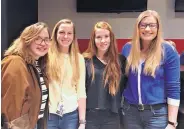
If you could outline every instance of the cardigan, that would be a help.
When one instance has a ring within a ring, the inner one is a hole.
[[[128,76],[128,81],[126,87],[128,87],[124,90],[123,95],[127,101],[131,104],[146,104],[150,105],[163,103],[167,103],[175,106],[179,106],[180,100],[180,69],[179,58],[178,53],[174,50],[172,48],[169,44],[165,43],[162,43],[162,46],[163,56],[160,63],[159,67],[156,69],[155,73],[155,77],[153,77],[149,75],[145,75],[143,72],[145,62],[140,63],[139,66],[140,73],[136,72],[133,72],[130,68]],[[125,44],[122,50],[122,55],[126,56],[127,58],[129,54],[131,49],[131,43],[126,43],[128,44]],[[138,91],[138,86],[140,86],[140,94]],[[138,78],[140,77],[140,81],[138,81],[139,79]],[[143,102],[140,102],[140,98],[141,100]]]

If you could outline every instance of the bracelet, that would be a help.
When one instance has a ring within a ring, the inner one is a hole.
[[[79,124],[86,124],[86,120],[79,120]]]
[[[168,120],[168,124],[173,125],[171,126],[177,127],[178,123],[179,122],[172,122]]]

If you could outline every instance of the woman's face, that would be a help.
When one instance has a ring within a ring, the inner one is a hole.
[[[45,55],[48,51],[50,45],[50,41],[49,34],[47,28],[44,28],[39,34],[36,39],[32,42],[31,43],[29,46],[31,55],[36,59],[37,59]]]
[[[73,25],[71,24],[61,24],[58,29],[57,34],[57,41],[60,46],[60,47],[65,48],[67,48],[68,49],[72,42],[74,38]]]
[[[95,34],[95,44],[97,48],[98,53],[99,52],[101,52],[105,53],[108,49],[110,45],[110,31],[106,29],[96,29]]]
[[[147,16],[149,17],[145,17],[144,20],[143,18],[139,24],[139,33],[140,37],[143,42],[149,42],[153,40],[157,35],[158,26],[157,21],[153,16]]]

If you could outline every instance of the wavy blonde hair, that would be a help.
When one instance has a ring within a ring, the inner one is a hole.
[[[107,64],[106,66],[103,75],[104,85],[105,87],[108,82],[109,89],[109,93],[112,95],[115,95],[119,89],[119,85],[121,76],[121,68],[119,60],[117,45],[115,37],[111,27],[107,22],[101,21],[96,23],[93,29],[89,43],[87,50],[83,53],[84,57],[90,59],[91,61],[92,81],[93,79],[94,81],[94,71],[93,56],[96,56],[98,51],[96,46],[95,43],[95,31],[100,28],[101,29],[105,29],[109,31],[110,33],[110,45],[108,50],[105,54],[104,56],[105,56],[107,60]]]
[[[18,38],[14,40],[12,44],[5,52],[4,56],[15,55],[20,55],[25,61],[29,63],[33,63],[35,61],[34,57],[30,54],[30,50],[29,46],[38,36],[41,31],[46,28],[49,34],[50,37],[49,29],[47,25],[48,24],[46,24],[42,22],[37,22],[39,23],[36,23],[26,27],[22,32]],[[44,56],[39,58],[40,65],[42,70],[45,69],[46,65],[45,66],[47,59],[47,54]],[[45,70],[44,71],[45,73]]]
[[[49,57],[47,72],[48,75],[50,80],[52,81],[53,80],[61,84],[62,79],[63,75],[63,73],[61,72],[63,69],[62,65],[61,64],[65,63],[61,57],[60,59],[61,53],[59,49],[59,44],[57,40],[57,35],[59,26],[62,24],[68,24],[73,26],[73,31],[74,35],[73,40],[70,46],[69,47],[69,51],[70,61],[72,65],[73,76],[72,77],[72,85],[76,85],[78,82],[80,74],[79,71],[80,71],[79,66],[79,49],[76,37],[75,27],[73,22],[69,19],[63,19],[56,23],[56,24],[52,32],[51,41],[51,45],[48,53]]]
[[[147,11],[142,12],[138,17],[136,21],[133,38],[132,39],[131,43],[132,47],[130,51],[130,53],[127,59],[126,72],[128,74],[130,67],[131,67],[134,72],[137,72],[141,57],[141,41],[139,33],[139,25],[142,20],[146,17],[152,16],[153,17],[156,19],[158,25],[157,28],[157,35],[152,41],[149,47],[148,53],[147,57],[145,61],[145,65],[144,70],[143,70],[146,75],[150,75],[154,77],[155,75],[155,71],[160,64],[160,63],[162,56],[162,49],[161,45],[163,41],[162,34],[162,28],[159,14],[155,11],[151,10],[147,10]]]

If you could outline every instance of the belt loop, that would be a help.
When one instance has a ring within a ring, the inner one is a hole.
[[[155,115],[154,109],[153,108],[151,104],[150,106],[151,112]]]

